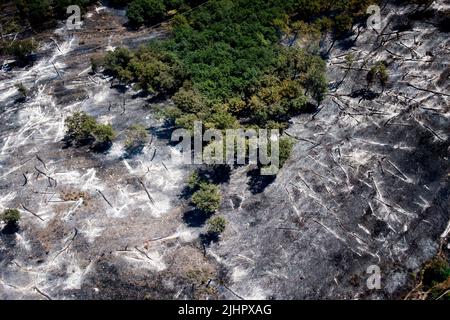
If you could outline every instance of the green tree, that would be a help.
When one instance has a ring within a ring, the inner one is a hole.
[[[20,211],[17,209],[13,209],[9,208],[11,209],[6,209],[0,216],[0,220],[3,220],[6,224],[11,225],[15,225],[20,221],[21,217]]]
[[[199,187],[199,190],[194,193],[192,197],[192,203],[199,209],[206,213],[212,213],[218,210],[220,205],[221,197],[219,188],[215,185],[210,183],[202,182]]]
[[[163,20],[165,15],[166,10],[165,5],[163,0],[134,0],[128,5],[127,16],[131,25],[135,27],[138,27],[144,24],[150,25],[155,24]]]
[[[104,64],[104,58],[102,57],[93,57],[90,59],[91,63],[91,68],[93,73],[97,73],[102,65]]]
[[[222,216],[216,216],[209,218],[207,222],[208,228],[208,232],[211,233],[215,234],[219,234],[223,233],[228,223],[226,219]]]
[[[0,54],[5,55],[9,55],[13,56],[19,63],[23,65],[29,63],[29,55],[34,52],[37,48],[37,43],[32,39],[23,39],[25,40],[5,41],[0,40]]]
[[[22,17],[27,19],[33,27],[38,28],[42,28],[43,24],[53,20],[52,4],[50,0],[15,0],[16,7],[17,7]]]
[[[198,113],[206,110],[206,100],[198,91],[194,90],[188,90],[181,88],[172,98],[173,101],[176,107],[182,111],[188,113]]]
[[[328,82],[325,75],[324,71],[324,67],[312,66],[307,72],[305,78],[304,85],[307,91],[311,94],[312,98],[316,101],[318,105],[320,105],[326,94],[328,87]]]
[[[144,6],[143,5],[144,1],[133,0],[129,5],[127,10],[126,15],[129,20],[130,24],[135,27],[138,27],[144,24],[145,20]]]
[[[340,36],[345,34],[351,31],[353,23],[353,19],[350,15],[346,13],[344,13],[337,15],[334,19],[334,26],[336,35]]]
[[[445,281],[450,278],[450,267],[448,262],[444,259],[440,257],[437,257],[430,261],[430,262],[424,270],[423,275],[423,284],[428,288],[432,287],[438,283]]]
[[[75,112],[74,114],[66,118],[65,123],[67,127],[66,135],[69,140],[73,140],[77,143],[82,144],[87,142],[93,138],[92,133],[95,128],[97,124],[95,118],[89,115],[84,112]]]
[[[104,61],[104,65],[106,73],[116,77],[121,81],[128,82],[132,80],[132,76],[131,72],[127,69],[130,62],[134,55],[129,49],[125,48],[116,48],[113,52],[109,52],[105,57]]]
[[[280,139],[279,144],[279,161],[280,167],[282,167],[291,155],[294,144],[294,142],[291,138],[287,137],[284,137]]]

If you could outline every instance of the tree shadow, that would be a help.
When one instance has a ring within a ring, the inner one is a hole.
[[[257,194],[263,192],[267,186],[274,182],[276,178],[276,175],[262,175],[260,174],[260,170],[261,169],[257,168],[247,172],[247,175],[249,178],[248,186],[252,194]]]
[[[9,223],[5,225],[2,230],[1,233],[5,235],[11,235],[17,233],[19,230],[19,225],[16,223]]]

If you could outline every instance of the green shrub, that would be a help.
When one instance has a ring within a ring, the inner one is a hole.
[[[353,65],[355,61],[355,58],[353,53],[350,53],[345,56],[345,64],[347,68],[351,68]]]
[[[282,167],[291,155],[294,143],[293,139],[292,139],[288,137],[284,137],[280,139],[279,144],[279,161],[280,167]]]
[[[115,77],[124,82],[128,82],[132,80],[131,72],[127,70],[128,65],[134,55],[129,49],[125,48],[117,48],[113,51],[108,53],[105,57],[104,62],[105,72]]]
[[[334,19],[334,28],[335,32],[338,36],[343,35],[351,31],[353,23],[353,20],[351,16],[345,13],[344,13],[337,15]]]
[[[437,284],[447,280],[450,276],[450,267],[448,262],[442,258],[436,257],[430,262],[424,270],[423,277],[423,283],[425,287],[429,288]]]
[[[12,225],[16,224],[20,221],[21,217],[20,211],[17,209],[6,209],[0,216],[0,220],[2,220],[7,224]]]
[[[204,182],[201,182],[199,190],[194,193],[192,197],[192,203],[199,209],[206,213],[212,213],[219,209],[221,199],[220,190],[216,185]]]
[[[116,133],[115,132],[110,124],[97,124],[92,131],[92,135],[95,139],[95,143],[99,144],[110,143],[116,137]]]
[[[325,75],[324,70],[325,66],[313,66],[307,71],[304,82],[304,85],[307,91],[311,94],[312,98],[316,101],[319,106],[324,98],[328,88],[328,82]]]
[[[110,52],[105,56],[104,63],[105,73],[113,76],[125,83],[136,82],[138,87],[149,93],[157,94],[158,93],[168,93],[174,91],[179,88],[184,78],[183,69],[178,60],[173,54],[163,51],[159,51],[150,47],[141,47],[138,51],[132,52],[125,48],[118,48],[112,52]]]
[[[82,143],[93,138],[92,133],[95,128],[97,124],[95,118],[86,114],[85,112],[75,112],[74,114],[66,118],[65,123],[67,127],[67,131],[66,133],[69,138],[72,139],[78,143]]]
[[[22,20],[27,20],[34,29],[44,29],[56,25],[57,20],[66,18],[68,16],[66,11],[68,6],[73,5],[78,5],[82,10],[92,3],[97,2],[94,0],[13,0],[18,10],[18,13]]]
[[[208,232],[210,233],[217,234],[221,234],[225,229],[228,222],[227,221],[223,216],[216,216],[209,218],[207,222],[208,228]]]
[[[15,86],[17,89],[20,95],[24,98],[26,98],[28,94],[29,91],[28,90],[23,84],[22,82],[18,82],[20,83],[16,83]]]
[[[91,63],[91,68],[93,73],[97,73],[99,69],[104,63],[104,59],[101,57],[93,57],[90,59]]]
[[[8,34],[21,32],[23,29],[23,25],[21,25],[19,19],[15,18],[5,23],[4,27],[3,25],[3,30],[2,30],[4,34]]]

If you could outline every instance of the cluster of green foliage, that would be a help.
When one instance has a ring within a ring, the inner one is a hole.
[[[94,144],[94,146],[100,146],[110,144],[116,135],[116,134],[110,124],[98,124],[94,117],[88,115],[84,112],[75,112],[74,114],[66,118],[65,123],[67,127],[66,137],[68,141],[72,141],[79,145]]]
[[[450,277],[450,267],[448,261],[440,257],[436,257],[427,265],[423,272],[423,281],[422,279],[423,284],[426,288],[430,288],[438,284],[448,280]]]
[[[154,25],[162,21],[172,14],[172,10],[177,10],[181,11],[188,8],[183,0],[134,0],[130,1],[122,0],[115,0],[115,2],[123,6],[124,2],[128,3],[127,14],[126,14],[129,21],[130,26],[137,28],[143,25]]]
[[[71,5],[77,5],[82,9],[86,8],[87,6],[96,2],[95,0],[14,0],[16,6],[19,12],[19,16],[29,22],[32,27],[36,29],[41,29],[55,25],[56,20],[67,17],[67,7]]]
[[[103,63],[106,71],[105,72],[117,78],[124,83],[136,83],[137,87],[151,93],[170,93],[180,86],[183,76],[183,69],[176,56],[169,52],[160,50],[150,47],[141,47],[138,51],[132,52],[125,48],[120,48],[111,53],[106,56]]]
[[[175,106],[166,110],[166,115],[179,127],[191,128],[193,121],[202,120],[206,127],[220,129],[236,127],[239,122],[254,126],[276,128],[284,128],[291,116],[305,109],[311,97],[320,105],[327,89],[327,81],[325,77],[325,63],[316,54],[305,49],[286,48],[278,44],[281,35],[274,25],[274,21],[290,9],[283,1],[267,3],[261,0],[243,1],[216,0],[184,16],[179,15],[175,16],[170,39],[158,42],[134,52],[122,48],[108,54],[105,60],[105,70],[122,81],[137,83],[139,87],[152,93],[165,93],[176,92],[173,98]]]
[[[225,229],[228,222],[227,221],[223,216],[214,216],[210,218],[209,218],[207,222],[208,228],[208,232],[210,233],[217,234],[221,234]]]
[[[24,86],[22,82],[18,82],[20,83],[16,83],[15,86],[17,89],[22,98],[25,99],[28,95],[29,90]]]
[[[11,209],[11,208],[3,211],[3,212],[0,216],[0,220],[4,221],[6,224],[10,225],[14,225],[18,223],[21,217],[20,211],[17,209]]]
[[[193,171],[188,180],[188,186],[191,191],[195,191],[191,198],[192,203],[199,209],[206,214],[212,214],[218,210],[221,202],[221,196],[219,187],[216,185],[207,181],[199,175],[198,171]],[[209,235],[220,235],[225,229],[228,221],[222,216],[212,216],[207,221]]]
[[[280,167],[282,167],[291,155],[294,144],[294,142],[291,138],[287,137],[284,137],[280,139],[279,144],[279,163]]]
[[[8,40],[0,41],[0,55],[9,55],[13,56],[21,63],[26,63],[30,54],[34,52],[37,48],[37,43],[32,39],[23,39],[25,40],[6,41]]]
[[[144,126],[137,124],[130,126],[125,132],[126,137],[125,146],[126,150],[130,153],[139,150],[144,146],[148,139],[148,135],[147,131]]]
[[[420,271],[416,279],[418,283],[414,290],[414,295],[420,296],[420,299],[435,300],[450,300],[450,264],[444,252],[442,252],[424,264],[423,268]]]
[[[192,203],[199,209],[208,214],[213,213],[219,209],[221,198],[220,191],[217,185],[211,183],[205,182],[201,182],[199,185],[199,189],[192,196]]]
[[[387,66],[387,63],[384,61],[379,61],[375,63],[375,64],[369,71],[367,75],[367,81],[369,85],[373,83],[376,79],[377,80],[379,81],[382,87],[383,87],[387,84],[389,77]]]

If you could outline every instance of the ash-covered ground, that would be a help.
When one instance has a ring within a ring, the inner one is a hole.
[[[328,53],[328,74],[330,91],[317,113],[303,115],[293,119],[287,133],[296,139],[293,154],[275,179],[261,177],[250,167],[233,168],[229,180],[221,185],[223,197],[220,211],[230,223],[219,241],[205,246],[199,237],[204,229],[182,195],[188,174],[193,168],[182,164],[180,151],[169,143],[170,132],[152,110],[171,101],[152,103],[135,92],[112,85],[111,79],[90,74],[90,57],[122,45],[134,47],[154,37],[164,36],[164,29],[129,32],[122,27],[121,13],[103,7],[88,11],[81,31],[69,32],[61,26],[40,49],[37,62],[26,70],[2,71],[0,86],[0,209],[18,207],[22,214],[19,232],[0,234],[0,299],[110,299],[208,298],[245,299],[352,299],[403,298],[413,285],[412,275],[440,249],[448,251],[450,183],[450,79],[450,38],[438,26],[440,14],[450,8],[450,1],[440,0],[431,5],[428,16],[417,18],[414,6],[385,4],[382,9],[383,29],[377,32],[360,26],[348,40],[323,41],[322,50]],[[103,123],[111,123],[120,136],[107,153],[93,153],[84,148],[67,148],[64,143],[64,118],[78,110],[86,111]],[[135,123],[143,124],[153,136],[140,155],[126,157],[122,130]],[[367,85],[366,74],[377,61],[386,61],[390,77],[386,86]],[[381,290],[368,290],[366,269],[372,265],[380,266]],[[19,101],[14,86],[18,81],[31,88],[32,94],[26,101]],[[349,67],[346,58],[350,52],[355,59]]]

